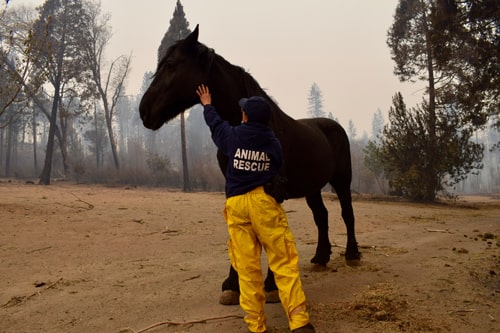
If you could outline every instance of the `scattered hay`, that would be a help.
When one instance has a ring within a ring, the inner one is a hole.
[[[334,327],[338,322],[349,323],[354,330],[370,329],[370,331],[379,332],[440,332],[446,330],[446,326],[441,322],[434,322],[424,314],[413,308],[404,295],[399,294],[397,287],[393,284],[389,283],[382,283],[371,287],[367,290],[358,296],[356,300],[351,302],[340,302],[329,304],[310,302],[309,308],[313,322],[317,322],[327,327]]]

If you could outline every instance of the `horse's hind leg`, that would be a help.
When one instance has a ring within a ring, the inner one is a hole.
[[[311,263],[323,265],[326,265],[330,259],[331,252],[331,244],[329,240],[328,229],[328,212],[323,202],[320,190],[318,192],[312,195],[306,196],[306,201],[309,207],[312,211],[314,220],[318,230],[318,240],[316,252],[315,256],[311,259]]]
[[[361,257],[358,247],[355,235],[355,219],[352,204],[352,200],[350,188],[350,182],[343,178],[341,179],[337,179],[332,182],[332,185],[336,192],[340,202],[341,208],[341,214],[345,224],[347,232],[347,241],[345,257],[347,264],[352,265],[358,264]]]

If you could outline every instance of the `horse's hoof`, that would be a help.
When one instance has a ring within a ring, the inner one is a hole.
[[[219,301],[220,304],[225,305],[238,305],[239,301],[240,293],[236,291],[228,290],[224,290],[221,295]]]
[[[330,260],[330,255],[322,256],[321,256],[317,254],[309,261],[313,264],[326,266],[327,264]]]
[[[314,272],[323,272],[327,270],[328,270],[328,266],[326,265],[314,264],[313,266],[312,264],[311,271]]]
[[[360,266],[361,264],[361,260],[359,259],[346,259],[346,264],[349,266],[353,267]]]
[[[266,299],[266,303],[277,303],[281,302],[280,297],[279,299],[279,294],[278,290],[272,290],[274,291],[265,292]]]

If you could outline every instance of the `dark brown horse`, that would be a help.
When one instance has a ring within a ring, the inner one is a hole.
[[[313,214],[314,220],[318,230],[318,241],[315,255],[310,261],[315,264],[326,265],[330,259],[331,251],[328,229],[328,212],[322,200],[321,189],[329,182],[338,196],[342,210],[341,214],[347,230],[346,260],[350,263],[360,261],[360,256],[355,236],[355,222],[351,199],[350,185],[352,176],[349,141],[343,128],[335,121],[324,118],[294,120],[282,111],[251,76],[240,67],[231,64],[211,49],[198,42],[198,25],[189,36],[169,48],[165,56],[159,64],[152,83],[142,98],[140,105],[140,114],[145,127],[155,130],[185,110],[200,102],[195,90],[199,84],[204,83],[209,87],[213,98],[213,105],[222,118],[234,125],[241,123],[241,111],[238,105],[239,98],[257,95],[267,97],[271,104],[272,114],[270,125],[282,144],[284,160],[282,175],[286,179],[285,188],[286,198],[297,198],[304,197]],[[237,274],[231,266],[230,275],[223,284],[223,290],[239,291]],[[268,273],[265,284],[266,291],[276,290],[272,273]],[[228,159],[218,153],[219,166],[224,174]]]

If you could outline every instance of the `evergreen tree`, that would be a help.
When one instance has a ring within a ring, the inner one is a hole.
[[[383,164],[379,146],[374,142],[376,141],[369,140],[367,144],[364,148],[363,151],[365,155],[364,158],[364,165],[371,173],[374,176],[379,188],[383,194],[386,194],[385,185],[385,180],[386,178],[384,172],[384,164]]]
[[[389,31],[387,42],[391,50],[392,58],[396,64],[394,73],[399,76],[401,81],[411,81],[416,77],[422,80],[426,80],[428,84],[428,111],[427,118],[423,120],[426,124],[428,138],[416,137],[416,140],[427,140],[428,148],[424,164],[427,165],[425,180],[428,184],[424,187],[433,193],[428,193],[428,197],[434,197],[435,189],[432,188],[437,186],[437,174],[435,168],[436,148],[436,87],[434,59],[432,52],[432,46],[430,38],[430,23],[429,16],[430,0],[400,0],[394,18],[394,22]],[[401,112],[401,115],[406,116],[408,112]],[[408,155],[400,155],[399,158],[404,158]]]
[[[170,25],[162,40],[158,50],[158,64],[166,53],[169,47],[173,45],[175,42],[188,36],[191,32],[189,28],[189,24],[185,17],[185,14],[180,0],[178,0],[173,15],[173,17],[170,21]],[[186,135],[185,130],[186,129],[184,112],[180,113],[181,135],[181,146],[182,156],[183,178],[183,185],[184,191],[189,191],[191,186],[190,185],[188,168]]]
[[[468,112],[460,108],[461,104],[456,102],[458,97],[450,98],[449,93],[455,81],[455,75],[442,66],[438,60],[437,50],[448,41],[445,37],[441,37],[435,27],[437,0],[400,0],[394,18],[394,22],[389,31],[387,42],[391,50],[392,58],[396,64],[394,72],[402,81],[423,80],[427,81],[427,100],[416,112],[407,112],[401,97],[394,98],[395,109],[399,117],[408,117],[404,118],[391,117],[391,121],[398,122],[387,127],[395,126],[396,133],[384,130],[383,150],[398,154],[393,157],[399,159],[401,163],[391,163],[392,158],[386,154],[390,175],[401,181],[392,185],[402,190],[402,194],[421,200],[433,200],[439,190],[443,189],[444,174],[448,173],[453,183],[464,176],[463,172],[468,172],[479,166],[481,156],[475,148],[471,150],[464,149],[461,156],[457,156],[456,146],[468,146],[461,141],[470,137],[477,123],[468,121]],[[414,153],[404,153],[393,148],[404,147],[402,143],[407,143]],[[417,152],[423,153],[416,159],[414,158]],[[405,130],[399,130],[399,125],[404,125]],[[398,164],[402,169],[393,168]],[[403,175],[408,176],[407,180],[403,180]],[[400,164],[406,159],[405,165]],[[455,126],[445,126],[451,123]],[[449,163],[455,163],[452,167]],[[414,187],[420,187],[417,191]],[[404,140],[399,142],[393,140]]]
[[[446,104],[456,104],[463,112],[464,120],[469,122],[476,127],[481,127],[486,124],[488,117],[499,118],[500,110],[500,2],[496,0],[437,0],[432,4],[434,9],[431,13],[433,49],[436,65],[443,73],[444,78],[452,78],[441,96]],[[493,125],[500,130],[500,124],[497,120]]]
[[[334,116],[332,112],[328,112],[328,114],[327,118],[335,121],[339,123],[340,122],[338,118]]]
[[[356,126],[355,126],[353,121],[349,119],[347,132],[351,143],[354,142],[355,139],[357,135],[357,131]]]
[[[376,140],[377,136],[382,132],[384,125],[385,121],[381,110],[379,108],[374,114],[372,120],[372,140]]]
[[[312,118],[324,117],[327,115],[326,114],[323,110],[323,100],[322,93],[319,87],[316,83],[313,83],[311,87],[310,92],[308,99],[308,113]]]
[[[161,41],[158,51],[158,64],[166,53],[168,48],[172,45],[179,40],[184,38],[188,36],[191,32],[189,28],[189,23],[186,19],[182,4],[181,4],[180,0],[177,0],[176,7],[174,11],[172,19],[170,20],[170,24],[168,29]]]
[[[429,114],[429,105],[424,103],[418,108],[408,110],[401,94],[397,93],[393,99],[393,106],[389,111],[389,123],[384,128],[379,148],[375,149],[371,147],[372,158],[379,158],[383,165],[384,172],[390,181],[390,186],[393,194],[400,195],[414,200],[425,201],[433,201],[437,192],[443,190],[445,186],[453,186],[464,179],[472,170],[482,168],[481,162],[483,155],[482,145],[469,141],[474,132],[469,130],[455,131],[458,122],[457,111],[452,109],[447,109],[447,116],[438,117],[435,127],[437,133],[435,145],[436,151],[430,150],[431,142],[427,121]],[[435,183],[429,182],[428,175],[430,167],[434,172]],[[430,154],[435,154],[432,167],[428,165]],[[372,165],[377,165],[371,161]]]

